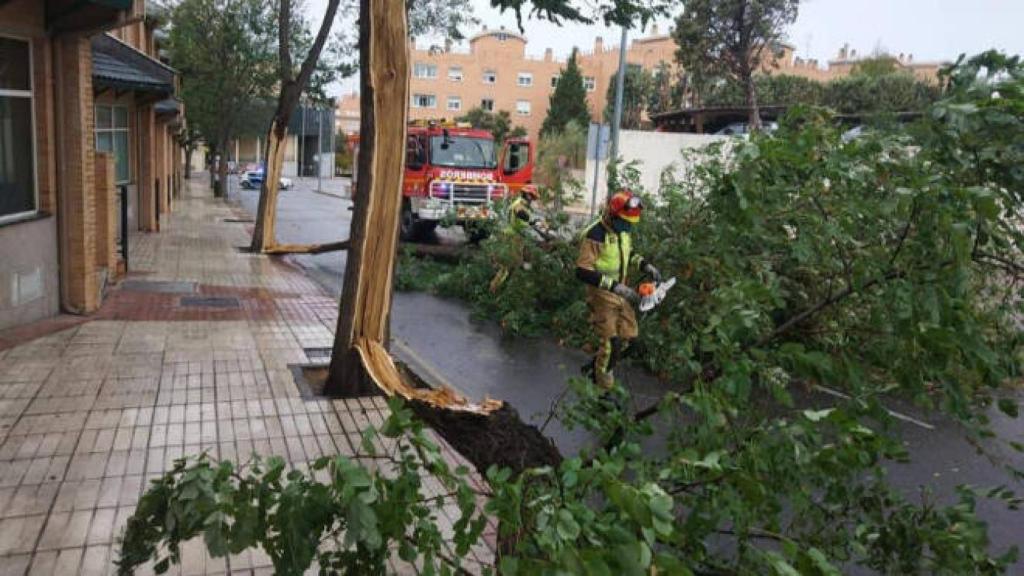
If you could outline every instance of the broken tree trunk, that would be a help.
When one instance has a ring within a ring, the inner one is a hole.
[[[302,254],[318,254],[336,251],[346,251],[349,247],[349,240],[319,244],[276,244],[271,248],[265,248],[263,253],[273,255]]]
[[[339,316],[329,374],[325,389],[328,394],[350,396],[373,393],[378,388],[363,361],[363,355],[374,358],[388,355],[384,348],[389,320],[394,266],[398,241],[398,226],[405,150],[409,65],[405,0],[360,0],[361,149],[365,152],[359,155],[359,175],[354,200],[355,206]]]
[[[251,246],[251,252],[266,252],[272,250],[276,244],[276,212],[277,200],[286,144],[287,126],[291,114],[282,115],[279,110],[274,119],[268,132],[264,163],[265,171],[260,194],[257,214]]]
[[[393,281],[398,244],[398,231],[405,152],[409,67],[405,0],[360,0],[361,148],[354,212],[338,322],[324,394],[351,397],[381,392],[406,398],[419,416],[430,424],[482,472],[493,464],[520,470],[528,467],[557,464],[562,458],[553,444],[534,427],[524,424],[512,408],[493,399],[474,404],[447,387],[432,389],[400,372],[387,349]]]

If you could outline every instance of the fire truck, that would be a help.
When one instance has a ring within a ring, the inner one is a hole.
[[[458,123],[441,120],[420,120],[409,123],[407,141],[405,171],[403,181],[403,203],[400,224],[402,240],[414,241],[428,237],[438,225],[461,225],[470,232],[469,222],[492,217],[495,203],[518,193],[523,186],[532,183],[535,150],[526,138],[510,138],[505,141],[499,154],[492,134],[486,130],[476,129],[467,123]]]

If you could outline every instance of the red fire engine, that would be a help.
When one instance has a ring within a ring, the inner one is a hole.
[[[534,161],[532,145],[526,138],[507,138],[499,156],[492,133],[472,128],[469,124],[440,121],[414,121],[408,129],[406,164],[402,191],[404,197],[401,218],[401,235],[404,240],[416,240],[430,234],[438,225],[451,223],[464,226],[471,221],[491,217],[494,202],[516,195],[524,185],[531,183]]]

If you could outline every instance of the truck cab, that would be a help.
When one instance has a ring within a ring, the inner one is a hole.
[[[532,144],[526,138],[509,138],[498,152],[491,132],[473,128],[467,124],[438,121],[418,121],[410,125],[407,138],[405,170],[402,191],[401,238],[408,241],[419,240],[430,235],[438,225],[466,225],[472,221],[492,217],[495,203],[518,193],[523,186],[532,182],[534,152]]]

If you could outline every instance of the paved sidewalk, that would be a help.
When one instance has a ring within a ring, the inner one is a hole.
[[[331,343],[337,305],[300,271],[271,258],[240,253],[235,248],[248,244],[250,223],[224,221],[245,218],[244,213],[210,197],[199,181],[163,220],[161,233],[132,235],[129,277],[111,292],[99,313],[87,319],[61,317],[0,335],[0,574],[109,574],[117,554],[117,537],[150,479],[166,471],[175,459],[206,450],[219,457],[244,460],[252,453],[280,455],[297,467],[321,455],[354,453],[362,426],[384,421],[384,399],[310,400],[301,398],[289,366],[319,360]],[[224,559],[211,559],[198,539],[184,548],[184,564],[171,573],[272,573],[269,558],[259,550]],[[474,553],[481,562],[490,563],[494,555],[483,545]],[[415,573],[414,567],[395,562],[395,572]],[[451,509],[438,523],[451,526]]]

